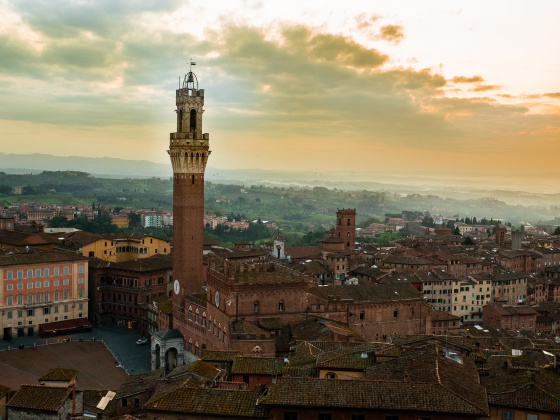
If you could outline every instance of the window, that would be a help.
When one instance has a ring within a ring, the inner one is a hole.
[[[27,304],[33,304],[33,295],[29,294],[27,297]]]
[[[284,301],[280,301],[278,305],[278,310],[280,311],[284,311]]]
[[[351,419],[352,420],[365,420],[365,415],[361,414],[352,414]]]
[[[398,317],[398,310],[394,310],[394,317]]]
[[[260,310],[260,305],[258,301],[255,301],[253,305],[253,309],[255,313],[258,313]]]
[[[534,414],[527,414],[527,420],[538,420],[538,415]]]
[[[23,303],[23,295],[18,295],[17,299],[17,303],[18,305],[22,305]]]
[[[43,315],[47,315],[51,313],[50,307],[47,307],[43,308]]]
[[[59,300],[59,291],[55,291],[54,294],[54,300],[55,302]]]
[[[84,267],[81,265],[80,264],[78,271],[80,274],[84,272]]]
[[[47,268],[46,267],[43,271],[43,275],[44,277],[48,277],[49,275],[49,269]]]
[[[27,270],[27,277],[29,278],[33,278],[33,270],[31,269],[29,270]]]
[[[329,413],[319,413],[317,418],[319,419],[317,420],[332,420],[332,415]]]
[[[27,312],[27,316],[30,317],[34,316],[34,309],[28,309]]]
[[[364,320],[365,318],[365,312],[363,311],[361,312],[360,313],[359,318],[360,320]]]
[[[336,373],[332,372],[329,372],[326,374],[326,378],[329,379],[336,379],[337,377]]]
[[[41,269],[36,269],[35,276],[36,277],[41,277]]]
[[[68,271],[68,267],[64,267],[63,269],[64,275],[68,275],[69,269]]]
[[[64,305],[64,312],[68,312],[68,305]],[[66,320],[66,317],[65,318]]]
[[[79,298],[83,298],[83,294],[84,290],[80,288],[79,290],[78,288],[78,296]]]
[[[18,270],[17,273],[17,277],[18,279],[22,279],[23,277],[23,270]]]
[[[505,420],[513,420],[514,416],[514,415],[513,411],[503,411],[502,415],[502,419]]]
[[[8,296],[7,299],[7,306],[12,306],[13,304],[13,298],[12,296]]]
[[[54,276],[58,276],[59,274],[59,268],[54,268]]]
[[[134,407],[139,407],[140,405],[140,400],[139,398],[135,398],[134,401]]]
[[[7,286],[7,290],[13,290],[13,285],[12,284],[8,284]]]
[[[27,283],[27,289],[32,289],[33,287],[33,283]]]
[[[12,271],[8,271],[7,274],[7,280],[12,280],[13,278],[13,273]]]
[[[63,281],[63,285],[68,285],[69,284],[69,280],[68,279],[64,279]]]
[[[128,402],[126,398],[123,398],[121,401],[121,406],[123,407],[127,407],[127,404]]]
[[[84,279],[83,278],[79,278],[78,281],[78,283],[82,283],[80,284],[84,283]]]
[[[23,284],[21,283],[19,284],[17,284],[17,288],[18,290],[22,290],[23,288]]]
[[[35,286],[36,288],[40,288],[41,286],[41,282],[36,282]]]
[[[298,420],[298,414],[295,412],[284,412],[284,420]]]

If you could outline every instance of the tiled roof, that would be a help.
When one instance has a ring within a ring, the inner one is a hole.
[[[283,377],[278,379],[277,383],[271,386],[267,395],[258,402],[262,405],[281,405],[287,407],[323,407],[384,410],[421,411],[476,415],[488,415],[488,404],[479,407],[465,400],[460,394],[446,389],[435,383],[415,383],[394,380],[380,381],[323,379]]]
[[[213,389],[191,388],[182,387],[174,390],[169,393],[151,400],[144,405],[144,409],[150,411],[201,414],[220,416],[264,418],[267,415],[264,407],[257,403],[257,395],[251,391],[232,390],[222,389]]]
[[[365,339],[356,331],[342,323],[329,320],[314,318],[311,318],[291,325],[291,331],[293,339],[302,341],[305,340],[318,341],[331,336],[335,333],[342,336],[350,337],[357,341],[365,341]]]
[[[402,300],[415,299],[421,299],[422,297],[418,291],[409,283],[385,284],[362,284],[346,286],[331,286],[319,288],[319,292],[326,298],[330,295],[335,296],[339,296],[343,299],[351,299],[355,302],[381,302]]]
[[[284,366],[284,362],[282,358],[256,357],[252,357],[238,357],[234,359],[231,371],[232,374],[257,375],[277,375],[281,373]]]
[[[141,393],[148,389],[152,388],[162,376],[164,372],[164,368],[152,371],[150,371],[138,374],[130,375],[119,388],[114,398],[117,399]]]
[[[470,358],[458,356],[462,362],[458,362],[440,354],[445,348],[433,345],[413,349],[398,358],[374,365],[367,369],[366,378],[370,380],[399,380],[415,384],[422,383],[428,383],[437,384],[443,393],[455,393],[471,405],[483,411],[487,410],[487,401],[484,388],[479,385],[478,373],[475,364]]]
[[[532,373],[518,372],[510,374],[504,374],[492,375],[488,377],[481,377],[483,384],[487,389],[488,400],[490,404],[504,407],[529,410],[536,410],[545,412],[560,413],[560,379],[555,375],[541,371],[541,373]]]
[[[28,385],[22,385],[20,389],[10,400],[6,407],[57,412],[73,390],[69,387],[57,387]]]
[[[87,260],[87,257],[83,257],[83,256],[74,252],[62,251],[40,250],[36,249],[22,250],[7,249],[4,254],[0,256],[0,266],[20,265],[31,264],[37,264],[83,260]]]
[[[70,381],[78,375],[79,371],[75,369],[70,369],[56,368],[51,370],[39,378],[39,381]]]
[[[276,317],[263,317],[258,319],[258,323],[261,328],[271,331],[272,330],[281,330],[282,328],[281,318],[278,316],[274,316]]]
[[[14,231],[10,231],[2,229],[0,231],[0,243],[10,244],[9,245],[21,247],[37,245],[45,245],[59,243],[60,241],[54,237],[48,234],[40,232],[41,233],[29,233]]]
[[[234,357],[238,356],[242,353],[239,351],[233,351],[207,350],[206,349],[202,351],[202,355],[201,360],[208,362],[222,362],[229,358],[232,361]]]
[[[196,360],[190,369],[190,372],[205,379],[210,380],[215,380],[220,373],[220,369],[217,368],[208,363],[201,360]]]
[[[234,321],[230,322],[230,328],[231,334],[235,335],[250,334],[255,334],[259,335],[263,334],[268,337],[269,333],[268,332],[249,322],[244,320]]]
[[[305,246],[303,247],[285,247],[285,251],[290,257],[292,259],[311,258],[319,256],[321,253],[321,246]]]
[[[364,371],[368,367],[375,363],[375,351],[384,347],[387,347],[382,344],[367,343],[360,346],[340,349],[328,352],[318,355],[316,363],[318,368],[325,369],[340,369]]]
[[[124,270],[138,272],[146,272],[169,269],[172,269],[172,257],[169,253],[168,255],[157,254],[150,257],[144,258],[138,258],[134,260],[119,262],[111,262],[96,258],[90,258],[90,268],[110,268],[118,270]]]

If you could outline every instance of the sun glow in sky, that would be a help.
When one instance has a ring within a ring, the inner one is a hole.
[[[560,172],[556,157],[560,152],[560,34],[558,1],[331,1],[194,1],[32,0],[23,2],[0,0],[0,136],[5,153],[41,153],[148,160],[166,163],[169,133],[175,131],[175,90],[191,58],[198,63],[194,70],[205,93],[204,132],[210,133],[211,165],[222,169],[334,170],[406,172],[410,174],[441,174],[474,171],[487,175],[558,176]]]

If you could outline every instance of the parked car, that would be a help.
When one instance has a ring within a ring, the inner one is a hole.
[[[143,345],[148,343],[148,339],[146,338],[141,338],[136,341],[136,345]]]

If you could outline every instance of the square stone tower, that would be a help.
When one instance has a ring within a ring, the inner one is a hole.
[[[184,296],[199,293],[204,293],[203,260],[204,173],[209,154],[209,133],[202,133],[202,119],[204,100],[204,89],[198,89],[198,81],[196,75],[190,70],[185,76],[181,87],[176,92],[177,131],[170,134],[170,144],[168,152],[170,156],[173,170],[173,215],[174,219],[173,234],[173,298],[174,312],[183,313]]]

